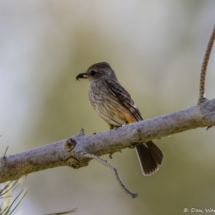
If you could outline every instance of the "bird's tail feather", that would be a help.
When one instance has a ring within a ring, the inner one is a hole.
[[[162,151],[151,141],[147,142],[146,141],[146,145],[142,144],[136,146],[136,150],[139,160],[142,172],[145,175],[150,175],[157,171],[159,167],[162,163],[164,158],[164,155]]]

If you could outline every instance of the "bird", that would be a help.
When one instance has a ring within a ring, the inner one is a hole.
[[[139,110],[135,104],[131,96],[123,86],[119,82],[114,71],[111,67],[109,63],[105,62],[99,62],[89,67],[85,73],[81,73],[76,76],[76,80],[83,79],[89,79],[88,99],[89,103],[95,111],[110,127],[110,129],[116,129],[121,126],[136,122],[143,121],[143,118]],[[163,152],[155,145],[153,141],[148,141],[148,142],[139,144],[135,147],[138,157],[140,165],[143,175],[148,176],[156,172],[162,164],[164,157]]]

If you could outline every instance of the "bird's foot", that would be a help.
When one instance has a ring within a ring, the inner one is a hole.
[[[116,130],[121,127],[123,126],[121,125],[117,126],[115,126],[115,130]]]

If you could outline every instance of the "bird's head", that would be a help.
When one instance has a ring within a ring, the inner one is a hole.
[[[86,73],[80,73],[77,77],[76,75],[76,80],[83,79],[89,79],[91,81],[103,78],[107,78],[116,79],[116,76],[114,72],[109,64],[105,62],[102,62],[94,64],[88,68]]]

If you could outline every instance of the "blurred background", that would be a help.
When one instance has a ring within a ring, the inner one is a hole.
[[[76,75],[84,71],[92,64],[103,61],[109,62],[116,73],[121,84],[129,91],[145,119],[181,110],[197,104],[200,72],[203,58],[215,21],[215,0],[183,0],[113,0],[109,1],[91,0],[56,0],[12,1],[0,0],[0,135],[0,150],[1,156],[9,144],[8,154],[16,153],[64,139],[76,134],[84,127],[86,135],[109,130],[108,125],[96,115],[87,102],[88,81],[82,79],[79,83],[75,79]],[[89,167],[76,170],[66,167],[51,169],[31,174],[24,180],[22,186],[29,190],[19,209],[22,215],[35,215],[68,210],[78,207],[77,215],[114,214],[132,215],[182,214],[185,207],[202,209],[211,207],[215,209],[215,137],[215,127],[206,132],[205,128],[188,131],[155,141],[165,154],[164,162],[157,173],[149,177],[144,177],[141,172],[135,150],[126,149],[121,153],[114,154],[112,160],[107,156],[102,156],[116,167],[124,183],[130,190],[139,194],[138,199],[130,199],[119,186],[112,171],[95,161],[91,161]],[[206,94],[208,99],[215,98],[215,50],[213,50],[208,68],[206,87]]]

